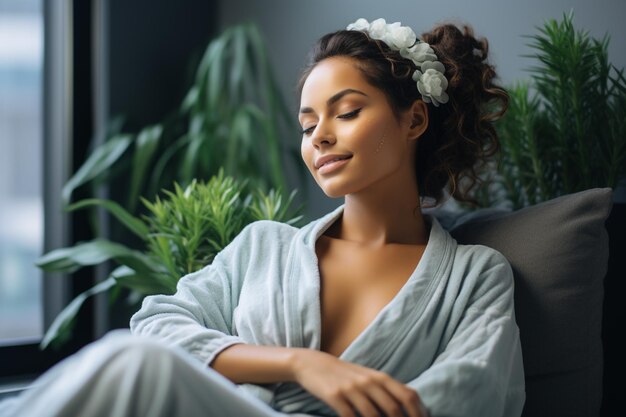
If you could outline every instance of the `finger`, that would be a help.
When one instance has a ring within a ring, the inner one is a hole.
[[[383,386],[379,385],[375,385],[370,387],[367,392],[373,402],[379,409],[383,411],[386,417],[405,417],[406,415],[403,410],[403,404],[398,399]]]
[[[416,391],[397,381],[393,380],[393,382],[385,385],[385,387],[397,401],[399,401],[402,407],[409,417],[426,417],[423,412],[423,408],[421,404],[421,399]]]
[[[330,397],[326,401],[331,408],[334,409],[337,414],[341,417],[357,417],[350,403],[341,395],[337,394]]]
[[[355,409],[359,412],[362,417],[379,417],[380,413],[378,409],[372,401],[366,394],[359,390],[353,390],[348,393],[343,395],[345,396],[352,406]]]

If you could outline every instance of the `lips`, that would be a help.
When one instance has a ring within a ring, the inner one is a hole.
[[[328,164],[338,161],[344,160],[348,159],[352,157],[352,155],[328,155],[317,158],[315,162],[315,169],[319,169],[325,165]]]

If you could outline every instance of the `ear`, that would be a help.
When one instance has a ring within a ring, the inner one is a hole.
[[[415,100],[413,104],[409,110],[409,129],[407,133],[407,139],[411,140],[415,140],[419,138],[426,130],[428,126],[429,120],[428,110],[427,106],[425,102],[421,100]]]

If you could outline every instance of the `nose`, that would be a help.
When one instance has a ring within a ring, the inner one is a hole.
[[[312,141],[313,146],[317,149],[324,146],[332,145],[336,142],[336,138],[333,132],[329,128],[328,124],[320,121],[313,132]]]

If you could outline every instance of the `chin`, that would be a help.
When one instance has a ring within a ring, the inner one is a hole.
[[[325,183],[320,183],[316,178],[316,182],[318,186],[325,195],[330,198],[339,198],[344,196],[348,193],[343,192],[343,187],[338,187],[331,184]]]
[[[356,192],[356,191],[354,186],[350,187],[347,184],[338,182],[334,184],[328,182],[321,184],[318,181],[318,185],[324,193],[324,194],[330,198],[339,198],[344,197],[349,194]]]
[[[327,196],[330,198],[339,198],[344,197],[344,196],[349,193],[344,193],[333,190],[327,190],[322,188],[322,190],[326,196]]]
[[[367,187],[368,179],[363,176],[356,178],[354,174],[350,175],[345,172],[330,176],[322,176],[314,175],[313,177],[320,188],[324,193],[324,194],[330,198],[340,198],[350,194],[356,193]]]

